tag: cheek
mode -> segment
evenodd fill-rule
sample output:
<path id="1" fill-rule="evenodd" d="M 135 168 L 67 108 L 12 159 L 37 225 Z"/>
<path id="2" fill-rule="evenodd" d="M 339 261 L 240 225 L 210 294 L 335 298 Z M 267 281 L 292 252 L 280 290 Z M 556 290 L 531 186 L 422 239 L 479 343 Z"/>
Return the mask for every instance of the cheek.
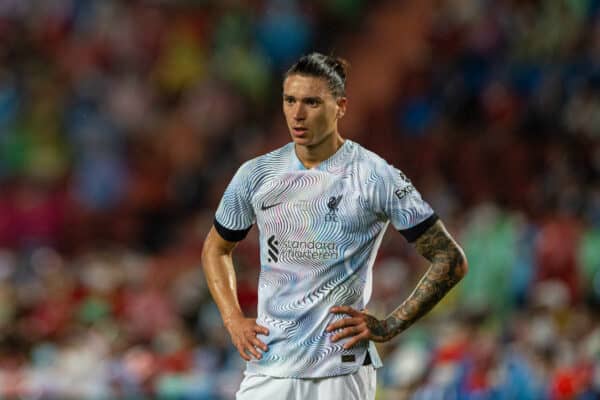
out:
<path id="1" fill-rule="evenodd" d="M 334 119 L 334 118 L 331 117 L 331 113 L 329 112 L 320 112 L 315 118 L 315 123 L 322 127 L 329 127 L 332 123 Z"/>

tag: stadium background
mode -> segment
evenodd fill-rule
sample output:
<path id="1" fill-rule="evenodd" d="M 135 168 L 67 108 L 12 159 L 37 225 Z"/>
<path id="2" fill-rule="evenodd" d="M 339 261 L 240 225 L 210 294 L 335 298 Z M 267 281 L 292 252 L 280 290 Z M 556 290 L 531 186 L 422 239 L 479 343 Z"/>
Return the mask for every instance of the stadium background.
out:
<path id="1" fill-rule="evenodd" d="M 314 50 L 343 56 L 353 64 L 349 77 L 349 111 L 341 126 L 341 133 L 378 153 L 405 171 L 464 246 L 471 265 L 470 274 L 432 314 L 392 342 L 379 346 L 386 365 L 378 375 L 378 399 L 416 398 L 521 399 L 590 399 L 600 395 L 600 138 L 600 0 L 511 1 L 459 0 L 446 1 L 288 0 L 222 1 L 0 0 L 0 398 L 101 398 L 230 399 L 240 382 L 243 363 L 231 345 L 206 288 L 199 263 L 201 246 L 223 189 L 240 163 L 289 141 L 280 107 L 281 75 L 299 55 Z M 369 311 L 382 316 L 406 297 L 426 265 L 396 232 L 389 231 L 375 266 L 374 292 Z M 240 300 L 250 315 L 256 304 L 257 245 L 255 231 L 236 251 Z"/>

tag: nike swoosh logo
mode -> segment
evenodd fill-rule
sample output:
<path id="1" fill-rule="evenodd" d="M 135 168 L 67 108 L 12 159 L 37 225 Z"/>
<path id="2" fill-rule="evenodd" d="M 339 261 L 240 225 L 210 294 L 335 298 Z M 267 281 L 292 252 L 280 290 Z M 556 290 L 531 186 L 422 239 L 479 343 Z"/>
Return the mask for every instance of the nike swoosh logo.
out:
<path id="1" fill-rule="evenodd" d="M 275 207 L 283 203 L 280 203 L 282 202 L 272 204 L 267 206 L 267 205 L 264 204 L 264 201 L 261 206 L 261 210 L 267 210 L 271 208 Z"/>

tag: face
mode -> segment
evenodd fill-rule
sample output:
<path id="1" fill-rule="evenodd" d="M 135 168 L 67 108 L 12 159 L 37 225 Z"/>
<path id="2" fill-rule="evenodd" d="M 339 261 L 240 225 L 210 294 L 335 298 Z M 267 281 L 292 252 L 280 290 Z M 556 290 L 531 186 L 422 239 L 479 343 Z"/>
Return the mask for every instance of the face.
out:
<path id="1" fill-rule="evenodd" d="M 331 92 L 325 79 L 297 74 L 288 76 L 284 81 L 283 90 L 283 110 L 292 139 L 296 144 L 311 147 L 316 146 L 330 139 L 334 139 L 337 134 L 337 122 L 344 115 L 346 108 L 346 98 L 342 97 L 336 99 Z"/>

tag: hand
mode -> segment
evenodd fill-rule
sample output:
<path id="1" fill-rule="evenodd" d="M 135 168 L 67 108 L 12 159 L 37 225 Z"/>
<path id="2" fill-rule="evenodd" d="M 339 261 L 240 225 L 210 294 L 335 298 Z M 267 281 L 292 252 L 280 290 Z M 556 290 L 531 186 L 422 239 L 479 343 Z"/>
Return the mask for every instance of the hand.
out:
<path id="1" fill-rule="evenodd" d="M 348 349 L 363 340 L 371 340 L 377 342 L 383 342 L 389 340 L 394 335 L 388 331 L 386 321 L 381 321 L 365 312 L 359 311 L 347 306 L 336 306 L 331 308 L 330 312 L 336 314 L 346 314 L 350 316 L 339 320 L 328 325 L 325 332 L 332 332 L 339 329 L 341 330 L 331 337 L 331 341 L 335 342 L 347 337 L 352 337 L 349 341 L 344 344 L 344 349 Z"/>
<path id="2" fill-rule="evenodd" d="M 256 323 L 256 319 L 241 317 L 236 318 L 225 321 L 225 325 L 231 337 L 232 341 L 242 358 L 247 361 L 251 360 L 250 354 L 258 360 L 262 358 L 262 354 L 257 350 L 259 349 L 265 352 L 269 350 L 266 344 L 257 338 L 257 334 L 269 335 L 269 332 L 267 328 Z"/>

